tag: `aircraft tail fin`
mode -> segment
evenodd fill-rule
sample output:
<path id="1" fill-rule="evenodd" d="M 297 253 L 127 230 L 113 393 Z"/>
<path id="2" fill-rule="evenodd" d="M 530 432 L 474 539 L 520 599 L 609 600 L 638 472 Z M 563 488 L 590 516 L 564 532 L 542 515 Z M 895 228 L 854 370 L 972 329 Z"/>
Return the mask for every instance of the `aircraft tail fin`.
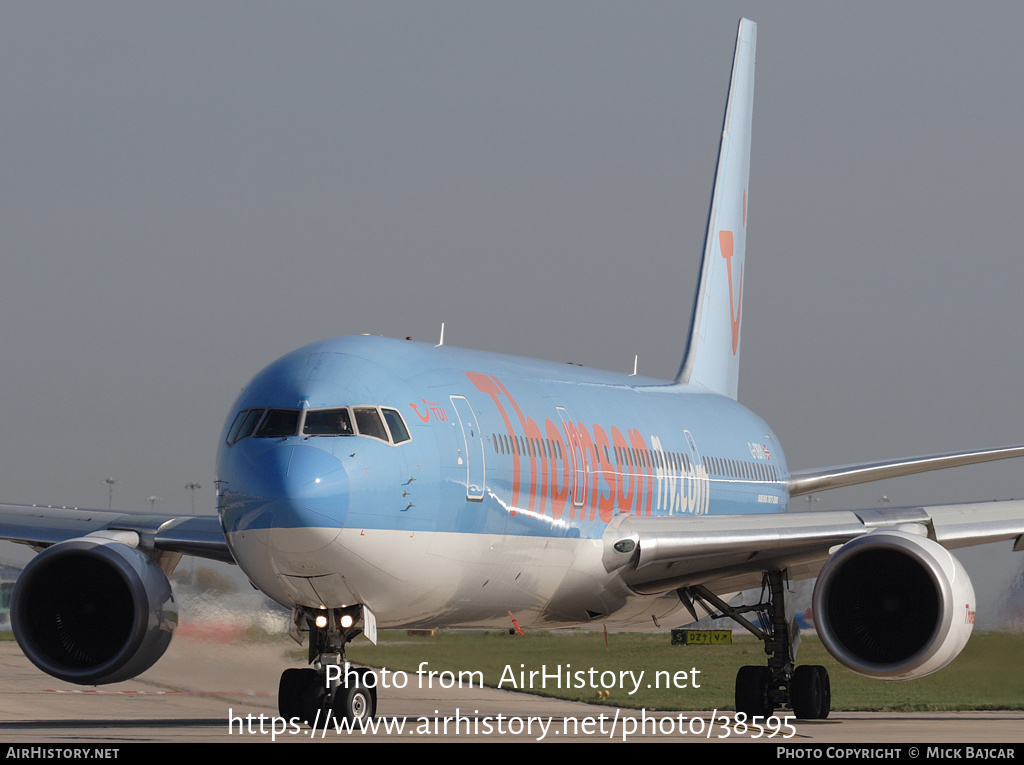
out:
<path id="1" fill-rule="evenodd" d="M 756 38 L 756 23 L 742 18 L 739 27 L 714 187 L 711 202 L 700 276 L 694 303 L 689 341 L 676 382 L 683 384 L 696 384 L 735 399 L 737 395 L 740 340 L 740 327 L 745 255 L 746 221 Z"/>

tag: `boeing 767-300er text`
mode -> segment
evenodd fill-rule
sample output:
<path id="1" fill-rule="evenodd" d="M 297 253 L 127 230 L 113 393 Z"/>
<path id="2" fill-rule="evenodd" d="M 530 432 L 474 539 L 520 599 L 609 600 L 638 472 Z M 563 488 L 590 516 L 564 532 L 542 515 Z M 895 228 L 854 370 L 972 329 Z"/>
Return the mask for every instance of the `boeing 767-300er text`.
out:
<path id="1" fill-rule="evenodd" d="M 66 681 L 92 685 L 130 679 L 155 663 L 169 644 L 178 614 L 167 577 L 184 553 L 236 563 L 256 587 L 292 611 L 296 639 L 308 631 L 310 667 L 283 672 L 278 705 L 284 718 L 310 720 L 329 705 L 334 715 L 356 718 L 375 714 L 377 690 L 364 673 L 337 680 L 327 668 L 344 662 L 346 643 L 362 632 L 375 642 L 378 627 L 546 627 L 603 624 L 620 628 L 712 613 L 730 616 L 764 641 L 768 665 L 742 667 L 736 678 L 736 710 L 763 716 L 788 707 L 799 718 L 826 718 L 830 709 L 829 677 L 822 666 L 793 666 L 797 628 L 785 618 L 785 581 L 817 576 L 813 602 L 817 632 L 832 656 L 857 673 L 888 679 L 914 678 L 942 668 L 962 650 L 972 630 L 976 603 L 971 582 L 948 548 L 1006 540 L 1024 550 L 1024 501 L 859 511 L 788 513 L 793 496 L 900 475 L 1023 455 L 1023 446 L 798 472 L 790 471 L 776 436 L 762 420 L 736 402 L 743 284 L 756 25 L 743 19 L 739 29 L 700 274 L 685 357 L 675 381 L 653 380 L 540 361 L 364 336 L 325 340 L 290 353 L 261 371 L 241 393 L 222 431 L 216 467 L 219 517 L 176 517 L 0 505 L 0 536 L 42 551 L 26 566 L 13 594 L 11 621 L 19 644 L 38 668 Z M 731 594 L 762 586 L 757 606 L 732 607 Z"/>

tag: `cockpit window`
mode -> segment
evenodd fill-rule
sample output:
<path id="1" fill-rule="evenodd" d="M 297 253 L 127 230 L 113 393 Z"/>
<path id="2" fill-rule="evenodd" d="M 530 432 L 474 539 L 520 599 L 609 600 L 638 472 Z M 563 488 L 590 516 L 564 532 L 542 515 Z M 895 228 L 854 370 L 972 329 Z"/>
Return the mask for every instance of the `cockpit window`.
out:
<path id="1" fill-rule="evenodd" d="M 303 435 L 310 436 L 352 436 L 354 433 L 348 408 L 336 408 L 338 409 L 312 410 L 306 412 L 303 428 Z"/>
<path id="2" fill-rule="evenodd" d="M 368 436 L 388 441 L 388 435 L 385 429 L 379 413 L 375 407 L 354 407 L 354 412 L 358 429 L 360 435 Z"/>
<path id="3" fill-rule="evenodd" d="M 398 444 L 411 439 L 403 419 L 398 411 L 385 408 L 381 410 L 383 414 L 391 433 L 393 443 Z"/>
<path id="4" fill-rule="evenodd" d="M 265 410 L 263 409 L 251 409 L 249 410 L 244 410 L 238 414 L 229 432 L 227 440 L 228 445 L 232 445 L 238 441 L 252 435 Z"/>
<path id="5" fill-rule="evenodd" d="M 359 406 L 306 410 L 256 408 L 243 410 L 237 414 L 228 431 L 226 442 L 229 446 L 251 436 L 259 438 L 287 438 L 297 435 L 301 424 L 301 435 L 306 438 L 315 437 L 366 436 L 396 445 L 411 440 L 411 435 L 401 415 L 397 410 L 372 406 Z"/>
<path id="6" fill-rule="evenodd" d="M 297 433 L 299 410 L 271 409 L 263 420 L 254 437 L 280 438 L 293 436 Z"/>
<path id="7" fill-rule="evenodd" d="M 229 429 L 226 439 L 226 443 L 230 446 L 235 442 L 235 437 L 240 426 L 246 415 L 246 411 L 244 410 L 238 413 L 231 426 Z"/>

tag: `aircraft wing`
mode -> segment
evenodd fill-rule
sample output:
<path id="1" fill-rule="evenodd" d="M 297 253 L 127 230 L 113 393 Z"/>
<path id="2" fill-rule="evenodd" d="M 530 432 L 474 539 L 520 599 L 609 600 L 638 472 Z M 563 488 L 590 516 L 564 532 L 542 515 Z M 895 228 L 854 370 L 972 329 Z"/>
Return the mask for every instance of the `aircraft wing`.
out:
<path id="1" fill-rule="evenodd" d="M 1024 456 L 1024 445 L 905 458 L 867 463 L 860 463 L 820 469 L 790 472 L 788 484 L 790 498 L 816 492 L 924 472 Z"/>
<path id="2" fill-rule="evenodd" d="M 640 594 L 654 594 L 699 584 L 719 592 L 744 590 L 761 585 L 763 571 L 787 569 L 791 579 L 813 578 L 839 546 L 870 532 L 883 528 L 907 531 L 925 537 L 948 549 L 1012 539 L 1016 551 L 1024 550 L 1024 500 L 1003 500 L 978 503 L 841 511 L 794 512 L 763 514 L 652 517 L 618 516 L 610 523 L 605 535 L 604 566 L 610 571 L 618 568 L 624 583 Z"/>
<path id="3" fill-rule="evenodd" d="M 212 516 L 177 516 L 129 513 L 117 511 L 0 504 L 0 539 L 28 545 L 38 551 L 63 541 L 103 531 L 136 533 L 138 540 L 137 547 L 146 552 L 186 554 L 230 563 L 234 561 L 227 546 L 219 518 Z"/>

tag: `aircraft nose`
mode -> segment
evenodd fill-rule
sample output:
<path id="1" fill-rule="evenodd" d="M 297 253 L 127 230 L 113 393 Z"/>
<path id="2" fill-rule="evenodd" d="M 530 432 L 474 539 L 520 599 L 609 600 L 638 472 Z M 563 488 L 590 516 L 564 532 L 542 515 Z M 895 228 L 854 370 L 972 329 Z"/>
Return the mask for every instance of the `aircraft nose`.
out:
<path id="1" fill-rule="evenodd" d="M 272 529 L 275 538 L 279 535 L 275 532 L 296 529 L 340 529 L 344 524 L 348 511 L 349 489 L 348 477 L 343 465 L 336 457 L 318 448 L 303 444 L 285 444 L 270 449 L 257 456 L 245 470 L 241 485 L 234 488 L 244 509 L 237 517 L 236 530 L 257 529 Z"/>

